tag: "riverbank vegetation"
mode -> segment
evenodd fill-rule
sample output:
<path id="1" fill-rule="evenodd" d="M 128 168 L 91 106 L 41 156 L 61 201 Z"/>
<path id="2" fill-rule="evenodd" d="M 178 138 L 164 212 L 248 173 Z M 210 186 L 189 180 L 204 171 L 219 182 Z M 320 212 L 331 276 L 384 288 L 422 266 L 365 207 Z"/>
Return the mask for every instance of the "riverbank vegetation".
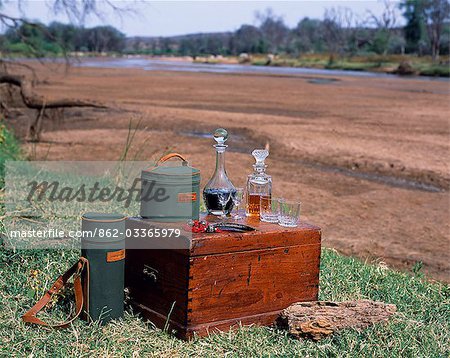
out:
<path id="1" fill-rule="evenodd" d="M 358 14 L 346 7 L 334 7 L 325 11 L 322 19 L 302 18 L 294 28 L 289 28 L 281 17 L 269 10 L 256 16 L 258 25 L 243 24 L 236 32 L 198 34 L 161 38 L 143 38 L 137 37 L 128 39 L 126 50 L 133 53 L 160 55 L 200 56 L 205 55 L 239 56 L 241 54 L 268 54 L 289 56 L 294 58 L 307 54 L 328 54 L 328 62 L 333 62 L 336 58 L 343 57 L 364 56 L 372 54 L 379 55 L 396 55 L 407 54 L 419 56 L 430 56 L 437 62 L 444 54 L 444 62 L 449 52 L 450 31 L 449 12 L 450 8 L 448 0 L 427 1 L 423 0 L 413 1 L 405 0 L 399 3 L 386 1 L 384 11 L 379 17 L 371 13 Z"/>
<path id="2" fill-rule="evenodd" d="M 4 123 L 0 117 L 0 189 L 2 188 L 4 183 L 5 169 L 5 165 L 6 161 L 11 160 L 20 160 L 21 156 L 21 151 L 20 146 L 18 141 L 15 137 L 12 131 L 6 127 L 5 123 Z"/>

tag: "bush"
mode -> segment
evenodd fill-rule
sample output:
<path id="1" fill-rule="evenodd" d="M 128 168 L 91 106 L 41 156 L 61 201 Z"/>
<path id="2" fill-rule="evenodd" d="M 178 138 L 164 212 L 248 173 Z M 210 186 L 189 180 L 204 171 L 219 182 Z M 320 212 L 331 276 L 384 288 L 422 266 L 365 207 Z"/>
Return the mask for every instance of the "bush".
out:
<path id="1" fill-rule="evenodd" d="M 17 140 L 13 135 L 12 131 L 8 130 L 5 124 L 0 120 L 0 188 L 2 188 L 4 184 L 5 168 L 5 162 L 8 160 L 17 160 L 21 158 L 21 152 L 19 144 Z"/>
<path id="2" fill-rule="evenodd" d="M 42 45 L 42 51 L 47 52 L 45 53 L 58 54 L 63 53 L 63 51 L 60 45 L 56 43 L 52 43 L 46 42 Z"/>
<path id="3" fill-rule="evenodd" d="M 30 46 L 24 43 L 8 43 L 6 46 L 6 51 L 12 53 L 16 53 L 23 54 L 30 53 Z"/>
<path id="4" fill-rule="evenodd" d="M 450 69 L 448 65 L 430 65 L 432 66 L 427 66 L 420 69 L 419 74 L 423 76 L 427 76 L 446 77 L 450 77 Z"/>

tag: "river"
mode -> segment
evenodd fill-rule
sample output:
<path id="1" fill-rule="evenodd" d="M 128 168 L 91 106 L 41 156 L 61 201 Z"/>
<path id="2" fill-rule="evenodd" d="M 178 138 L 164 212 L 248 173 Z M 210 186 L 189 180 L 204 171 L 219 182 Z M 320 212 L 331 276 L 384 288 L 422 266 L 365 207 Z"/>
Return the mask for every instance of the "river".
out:
<path id="1" fill-rule="evenodd" d="M 400 76 L 391 74 L 359 71 L 333 70 L 326 69 L 304 68 L 280 67 L 263 66 L 232 64 L 211 64 L 193 63 L 189 61 L 175 61 L 158 59 L 138 58 L 90 58 L 81 60 L 74 65 L 82 67 L 117 68 L 141 69 L 151 71 L 169 71 L 192 72 L 223 73 L 254 74 L 262 74 L 292 76 L 310 75 L 331 76 L 351 76 L 356 77 L 379 78 L 417 79 L 415 80 L 449 81 L 445 78 L 416 76 Z"/>

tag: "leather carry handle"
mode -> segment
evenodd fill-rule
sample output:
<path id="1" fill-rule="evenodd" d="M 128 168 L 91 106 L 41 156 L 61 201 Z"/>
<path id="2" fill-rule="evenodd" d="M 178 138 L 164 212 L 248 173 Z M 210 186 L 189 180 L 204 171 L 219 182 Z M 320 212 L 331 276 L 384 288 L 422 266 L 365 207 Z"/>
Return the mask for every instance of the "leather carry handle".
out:
<path id="1" fill-rule="evenodd" d="M 183 161 L 183 165 L 187 165 L 188 161 L 185 158 L 185 157 L 178 153 L 170 153 L 160 158 L 156 164 L 156 166 L 160 165 L 161 164 L 172 158 L 176 158 L 175 157 L 180 159 Z"/>
<path id="2" fill-rule="evenodd" d="M 85 289 L 88 289 L 89 275 L 89 262 L 85 257 L 80 257 L 80 259 L 68 270 L 56 280 L 52 286 L 35 305 L 22 316 L 22 321 L 51 328 L 64 328 L 70 325 L 81 313 L 85 304 L 83 293 L 83 285 L 81 276 L 85 270 L 86 272 L 86 277 Z M 73 275 L 74 277 L 75 307 L 76 306 L 74 317 L 66 321 L 56 324 L 49 324 L 36 316 L 46 305 L 51 300 L 52 296 L 66 286 L 68 281 Z"/>

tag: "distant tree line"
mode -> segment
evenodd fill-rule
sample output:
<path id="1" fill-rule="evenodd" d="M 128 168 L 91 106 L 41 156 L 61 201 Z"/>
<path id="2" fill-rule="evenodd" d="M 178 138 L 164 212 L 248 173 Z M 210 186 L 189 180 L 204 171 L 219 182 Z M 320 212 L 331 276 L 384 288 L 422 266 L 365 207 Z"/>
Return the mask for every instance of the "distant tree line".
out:
<path id="1" fill-rule="evenodd" d="M 333 55 L 354 55 L 359 53 L 398 54 L 406 53 L 422 55 L 432 55 L 435 59 L 441 54 L 449 54 L 450 30 L 449 14 L 450 8 L 448 0 L 404 0 L 399 3 L 385 0 L 384 9 L 379 16 L 370 12 L 360 15 L 345 7 L 337 7 L 326 10 L 322 19 L 302 18 L 295 28 L 289 28 L 282 19 L 270 10 L 257 14 L 258 26 L 244 24 L 235 32 L 201 34 L 159 38 L 137 37 L 127 39 L 126 52 L 172 55 L 202 56 L 207 55 L 238 55 L 242 53 L 257 54 L 288 54 L 297 56 L 303 53 L 329 53 Z M 400 15 L 405 18 L 406 24 L 403 28 L 398 25 Z"/>
<path id="2" fill-rule="evenodd" d="M 322 19 L 302 18 L 294 28 L 289 28 L 281 17 L 268 10 L 256 15 L 257 25 L 243 25 L 233 32 L 196 34 L 170 37 L 136 37 L 128 38 L 114 27 L 104 26 L 86 28 L 54 22 L 48 26 L 32 23 L 23 23 L 18 27 L 9 29 L 4 35 L 0 36 L 0 52 L 24 53 L 34 51 L 33 55 L 79 51 L 86 52 L 111 52 L 162 55 L 176 55 L 187 56 L 256 54 L 284 54 L 296 56 L 306 53 L 328 53 L 331 61 L 335 56 L 349 56 L 372 53 L 384 55 L 405 53 L 421 55 L 431 55 L 437 60 L 441 54 L 449 54 L 450 30 L 450 7 L 449 0 L 403 0 L 399 3 L 388 0 L 384 0 L 384 8 L 380 15 L 368 11 L 364 14 L 356 14 L 348 7 L 335 7 L 326 10 Z M 404 17 L 406 25 L 399 26 L 400 15 Z"/>
<path id="3" fill-rule="evenodd" d="M 9 28 L 4 35 L 0 37 L 0 51 L 10 53 L 29 54 L 35 56 L 45 56 L 51 54 L 61 54 L 65 52 L 124 52 L 126 41 L 126 36 L 118 30 L 111 26 L 99 26 L 91 28 L 78 27 L 74 25 L 54 22 L 47 26 L 43 24 L 27 22 L 22 24 L 16 28 Z"/>

